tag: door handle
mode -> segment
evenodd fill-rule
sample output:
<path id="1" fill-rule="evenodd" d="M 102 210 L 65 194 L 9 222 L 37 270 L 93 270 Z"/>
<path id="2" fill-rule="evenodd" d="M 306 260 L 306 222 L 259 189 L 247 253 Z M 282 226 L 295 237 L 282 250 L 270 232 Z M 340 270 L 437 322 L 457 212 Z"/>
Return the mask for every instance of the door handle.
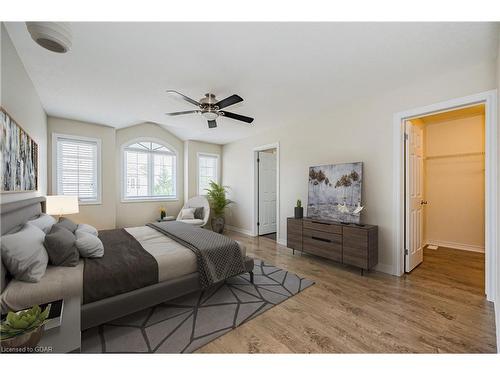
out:
<path id="1" fill-rule="evenodd" d="M 429 203 L 427 201 L 423 200 L 421 200 L 420 204 L 422 205 L 426 205 Z"/>

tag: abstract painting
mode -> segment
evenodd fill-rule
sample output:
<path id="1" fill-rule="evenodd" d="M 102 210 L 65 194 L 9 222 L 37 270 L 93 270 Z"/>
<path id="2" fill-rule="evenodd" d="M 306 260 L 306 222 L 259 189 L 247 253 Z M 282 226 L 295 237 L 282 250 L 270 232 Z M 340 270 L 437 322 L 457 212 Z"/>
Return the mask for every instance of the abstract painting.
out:
<path id="1" fill-rule="evenodd" d="M 349 223 L 359 223 L 360 219 L 359 213 L 354 213 L 361 204 L 362 178 L 362 162 L 351 163 L 315 166 L 309 168 L 308 201 L 307 212 L 307 216 L 327 219 Z"/>
<path id="2" fill-rule="evenodd" d="M 0 129 L 1 133 L 0 146 L 1 168 L 1 192 L 17 192 L 36 191 L 38 188 L 38 145 L 7 113 L 4 109 L 0 109 Z"/>

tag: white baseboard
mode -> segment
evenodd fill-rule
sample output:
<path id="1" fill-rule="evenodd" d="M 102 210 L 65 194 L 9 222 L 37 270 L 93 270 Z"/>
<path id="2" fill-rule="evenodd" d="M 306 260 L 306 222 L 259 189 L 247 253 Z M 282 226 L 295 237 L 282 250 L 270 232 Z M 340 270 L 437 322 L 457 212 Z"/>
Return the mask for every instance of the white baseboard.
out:
<path id="1" fill-rule="evenodd" d="M 431 240 L 427 240 L 425 241 L 426 245 L 435 245 L 443 247 L 453 248 L 453 249 L 469 251 L 476 252 L 484 253 L 485 251 L 484 247 L 475 245 L 471 245 L 467 244 L 453 242 L 447 241 Z"/>
<path id="2" fill-rule="evenodd" d="M 244 234 L 250 236 L 254 237 L 254 235 L 252 232 L 252 231 L 245 229 L 229 225 L 225 225 L 226 229 L 229 230 Z"/>
<path id="3" fill-rule="evenodd" d="M 381 272 L 392 275 L 396 275 L 393 272 L 393 266 L 388 264 L 379 263 L 375 266 L 375 270 Z"/>
<path id="4" fill-rule="evenodd" d="M 497 353 L 500 353 L 500 302 L 498 299 L 499 299 L 498 297 L 496 303 L 495 301 L 494 303 L 494 307 L 496 319 L 496 329 L 497 347 Z"/>
<path id="5" fill-rule="evenodd" d="M 285 238 L 279 238 L 277 241 L 277 243 L 286 247 L 287 242 Z"/>

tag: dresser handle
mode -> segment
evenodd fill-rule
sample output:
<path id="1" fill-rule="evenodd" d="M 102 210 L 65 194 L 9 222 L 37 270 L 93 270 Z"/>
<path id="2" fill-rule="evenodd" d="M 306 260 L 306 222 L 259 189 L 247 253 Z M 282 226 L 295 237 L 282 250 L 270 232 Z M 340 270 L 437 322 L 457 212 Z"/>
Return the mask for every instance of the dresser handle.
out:
<path id="1" fill-rule="evenodd" d="M 329 223 L 327 223 L 315 221 L 311 221 L 312 223 L 324 225 L 332 225 Z"/>
<path id="2" fill-rule="evenodd" d="M 328 243 L 332 242 L 331 240 L 318 237 L 312 236 L 311 238 L 315 240 L 318 240 L 324 242 L 330 242 Z"/>

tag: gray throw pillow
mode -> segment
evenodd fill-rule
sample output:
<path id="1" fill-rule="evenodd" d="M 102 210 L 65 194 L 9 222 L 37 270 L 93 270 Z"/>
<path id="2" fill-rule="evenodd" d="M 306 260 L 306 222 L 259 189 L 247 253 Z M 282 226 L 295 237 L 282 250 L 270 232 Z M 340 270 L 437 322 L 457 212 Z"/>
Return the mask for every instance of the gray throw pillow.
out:
<path id="1" fill-rule="evenodd" d="M 75 245 L 76 238 L 74 234 L 60 224 L 55 224 L 45 238 L 44 244 L 49 257 L 50 263 L 57 266 L 75 267 L 79 262 L 79 253 Z"/>
<path id="2" fill-rule="evenodd" d="M 86 224 L 78 224 L 77 228 L 75 232 L 75 236 L 77 231 L 83 231 L 92 234 L 93 236 L 97 236 L 98 234 L 98 232 L 96 228 L 90 225 Z"/>
<path id="3" fill-rule="evenodd" d="M 45 273 L 48 261 L 47 253 L 43 245 L 45 234 L 41 229 L 33 225 L 26 223 L 20 231 L 11 234 L 5 235 L 1 237 L 1 255 L 2 261 L 8 271 L 15 279 L 30 282 L 39 282 Z"/>
<path id="4" fill-rule="evenodd" d="M 50 215 L 43 213 L 37 218 L 29 221 L 27 222 L 37 227 L 46 233 L 48 233 L 52 227 L 56 222 L 56 219 L 54 218 Z"/>
<path id="5" fill-rule="evenodd" d="M 199 208 L 195 208 L 194 217 L 196 219 L 204 220 L 204 207 L 197 207 Z"/>
<path id="6" fill-rule="evenodd" d="M 80 256 L 88 258 L 101 258 L 104 254 L 104 247 L 102 241 L 96 236 L 83 230 L 77 229 L 75 233 L 76 237 L 75 245 L 80 253 Z"/>
<path id="7" fill-rule="evenodd" d="M 79 225 L 76 224 L 72 221 L 71 220 L 64 217 L 61 217 L 58 222 L 58 225 L 63 227 L 70 231 L 72 233 L 74 233 Z"/>

